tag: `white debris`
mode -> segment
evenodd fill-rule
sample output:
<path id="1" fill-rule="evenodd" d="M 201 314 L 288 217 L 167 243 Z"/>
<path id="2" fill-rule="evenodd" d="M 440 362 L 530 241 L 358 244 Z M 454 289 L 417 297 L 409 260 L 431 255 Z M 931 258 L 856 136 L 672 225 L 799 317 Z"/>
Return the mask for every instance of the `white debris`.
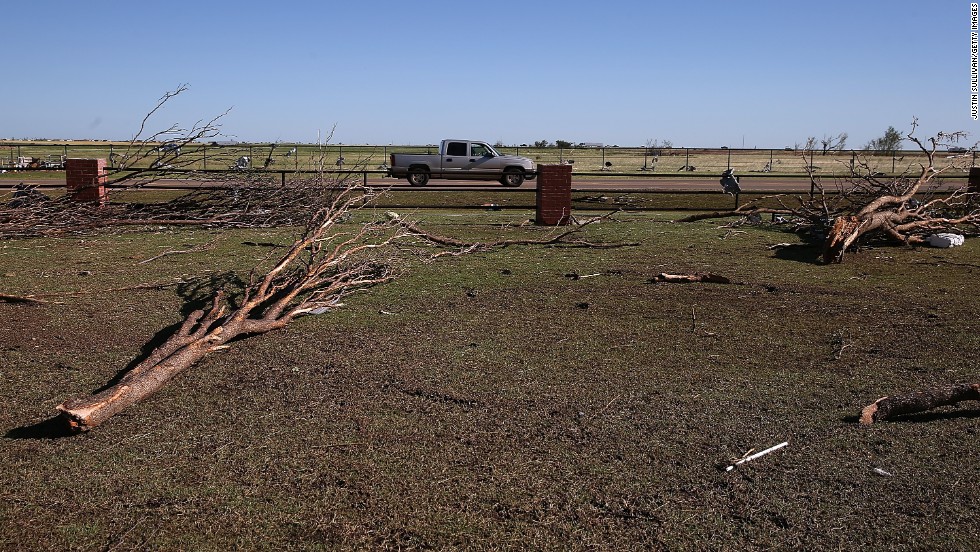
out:
<path id="1" fill-rule="evenodd" d="M 776 445 L 764 450 L 741 459 L 726 468 L 726 471 L 732 471 L 737 466 L 753 460 L 785 447 L 789 444 L 788 441 Z"/>
<path id="2" fill-rule="evenodd" d="M 893 477 L 893 474 L 890 473 L 880 468 L 874 468 L 874 472 L 879 475 L 886 477 Z"/>
<path id="3" fill-rule="evenodd" d="M 947 248 L 964 245 L 965 237 L 962 235 L 950 233 L 939 233 L 931 235 L 928 239 L 929 246 L 940 248 Z"/>

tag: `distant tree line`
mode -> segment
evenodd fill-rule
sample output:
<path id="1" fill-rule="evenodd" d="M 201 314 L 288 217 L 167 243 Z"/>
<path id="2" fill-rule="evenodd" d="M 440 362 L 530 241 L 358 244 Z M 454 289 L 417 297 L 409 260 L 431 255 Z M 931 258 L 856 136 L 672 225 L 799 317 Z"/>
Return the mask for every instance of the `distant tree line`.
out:
<path id="1" fill-rule="evenodd" d="M 849 133 L 841 132 L 834 135 L 825 135 L 819 139 L 814 136 L 808 137 L 802 148 L 807 151 L 818 151 L 823 155 L 845 151 Z M 893 126 L 889 126 L 883 135 L 870 141 L 864 146 L 863 151 L 885 155 L 893 155 L 899 150 L 904 137 Z M 545 148 L 549 147 L 568 148 L 575 147 L 572 142 L 564 140 L 555 140 L 553 143 L 547 140 L 536 140 L 531 145 L 536 148 Z M 673 145 L 671 140 L 648 139 L 645 144 L 646 149 L 652 151 L 658 151 L 662 149 L 671 149 Z M 800 143 L 795 143 L 793 149 L 801 149 Z"/>

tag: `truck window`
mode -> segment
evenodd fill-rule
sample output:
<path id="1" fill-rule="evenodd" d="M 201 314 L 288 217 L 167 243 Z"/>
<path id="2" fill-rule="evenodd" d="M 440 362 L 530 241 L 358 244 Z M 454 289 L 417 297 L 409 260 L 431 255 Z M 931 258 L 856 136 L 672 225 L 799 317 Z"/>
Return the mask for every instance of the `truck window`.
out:
<path id="1" fill-rule="evenodd" d="M 471 144 L 471 152 L 470 157 L 481 157 L 485 155 L 489 152 L 488 148 L 482 144 L 477 144 L 473 143 L 475 144 Z"/>
<path id="2" fill-rule="evenodd" d="M 466 142 L 450 142 L 447 146 L 446 155 L 453 156 L 466 156 L 467 146 Z"/>

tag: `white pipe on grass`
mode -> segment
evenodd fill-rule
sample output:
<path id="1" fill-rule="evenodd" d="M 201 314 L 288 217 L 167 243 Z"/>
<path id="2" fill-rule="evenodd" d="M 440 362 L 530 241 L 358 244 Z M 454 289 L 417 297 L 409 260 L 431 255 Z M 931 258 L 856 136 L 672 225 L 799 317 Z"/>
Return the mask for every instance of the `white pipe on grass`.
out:
<path id="1" fill-rule="evenodd" d="M 726 468 L 726 471 L 731 471 L 737 466 L 763 456 L 780 449 L 788 445 L 788 441 L 776 445 L 764 450 L 741 459 Z"/>

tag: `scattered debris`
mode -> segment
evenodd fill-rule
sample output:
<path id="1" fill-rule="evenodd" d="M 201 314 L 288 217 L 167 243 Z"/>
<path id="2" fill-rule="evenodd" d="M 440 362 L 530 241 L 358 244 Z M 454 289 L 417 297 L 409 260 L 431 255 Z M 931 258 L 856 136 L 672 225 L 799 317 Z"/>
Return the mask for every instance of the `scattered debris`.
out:
<path id="1" fill-rule="evenodd" d="M 880 468 L 877 468 L 877 467 L 872 470 L 877 474 L 886 477 L 894 477 L 894 475 Z"/>
<path id="2" fill-rule="evenodd" d="M 581 275 L 575 272 L 565 274 L 565 277 L 572 280 L 578 280 L 593 277 L 600 276 L 605 273 L 598 273 L 583 275 Z"/>
<path id="3" fill-rule="evenodd" d="M 834 333 L 832 340 L 832 344 L 834 347 L 834 352 L 832 356 L 833 360 L 840 360 L 845 349 L 853 346 L 854 342 L 850 338 L 849 330 L 841 330 Z"/>
<path id="4" fill-rule="evenodd" d="M 22 182 L 13 187 L 12 199 L 7 205 L 12 208 L 18 208 L 36 205 L 51 201 L 47 196 L 40 192 L 37 185 L 31 184 L 26 184 Z"/>
<path id="5" fill-rule="evenodd" d="M 211 249 L 215 245 L 215 241 L 213 240 L 206 243 L 184 250 L 169 250 L 147 259 L 141 261 L 137 264 L 145 264 L 169 255 L 174 255 L 191 253 L 205 251 Z M 251 242 L 246 242 L 244 243 L 248 244 Z"/>
<path id="6" fill-rule="evenodd" d="M 587 302 L 580 302 L 576 304 L 576 308 L 582 309 L 584 310 L 589 308 L 590 304 Z"/>
<path id="7" fill-rule="evenodd" d="M 738 195 L 741 191 L 739 184 L 739 178 L 734 173 L 734 168 L 729 168 L 724 171 L 720 180 L 720 183 L 725 193 L 733 195 Z"/>
<path id="8" fill-rule="evenodd" d="M 757 453 L 745 456 L 727 467 L 725 471 L 731 471 L 736 467 L 740 465 L 751 461 L 785 447 L 788 445 L 788 441 L 786 441 L 766 449 Z"/>
<path id="9" fill-rule="evenodd" d="M 965 241 L 965 237 L 963 235 L 952 233 L 939 233 L 930 235 L 927 241 L 931 247 L 942 248 L 949 248 L 963 245 Z"/>
<path id="10" fill-rule="evenodd" d="M 689 274 L 677 274 L 661 273 L 647 281 L 650 283 L 691 283 L 704 282 L 726 284 L 731 284 L 732 282 L 729 278 L 719 275 L 711 273 L 706 273 L 697 272 Z"/>
<path id="11" fill-rule="evenodd" d="M 725 234 L 720 238 L 723 239 L 727 239 L 735 235 L 742 234 L 747 234 L 747 232 L 742 230 L 728 229 Z"/>

